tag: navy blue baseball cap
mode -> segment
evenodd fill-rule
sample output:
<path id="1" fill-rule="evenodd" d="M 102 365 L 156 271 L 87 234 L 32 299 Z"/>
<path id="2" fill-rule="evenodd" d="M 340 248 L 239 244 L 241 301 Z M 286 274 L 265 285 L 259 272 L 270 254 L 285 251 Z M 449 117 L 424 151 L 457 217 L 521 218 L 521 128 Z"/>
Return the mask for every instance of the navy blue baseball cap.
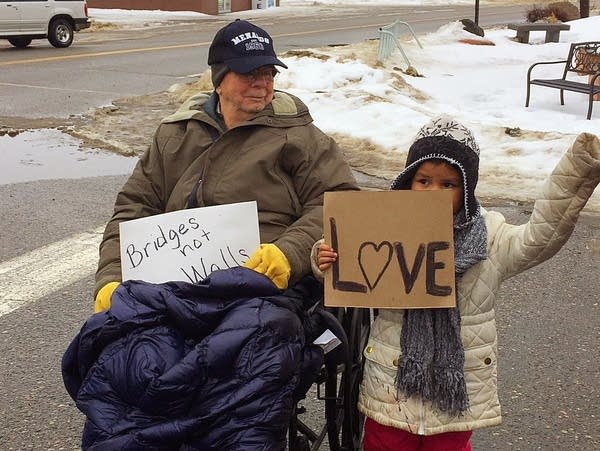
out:
<path id="1" fill-rule="evenodd" d="M 224 65 L 231 71 L 242 74 L 248 73 L 262 66 L 273 65 L 288 68 L 285 64 L 278 59 L 274 50 L 272 38 L 266 31 L 248 21 L 237 19 L 219 30 L 216 34 L 209 49 L 208 60 L 208 66 Z"/>

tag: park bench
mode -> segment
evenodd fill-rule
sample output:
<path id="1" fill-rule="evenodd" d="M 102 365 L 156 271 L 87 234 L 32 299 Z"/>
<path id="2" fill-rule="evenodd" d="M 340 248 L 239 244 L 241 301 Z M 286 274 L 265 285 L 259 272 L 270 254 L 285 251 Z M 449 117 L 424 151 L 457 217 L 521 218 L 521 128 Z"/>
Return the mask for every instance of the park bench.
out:
<path id="1" fill-rule="evenodd" d="M 545 43 L 554 42 L 559 42 L 560 31 L 570 29 L 570 25 L 561 23 L 537 23 L 517 23 L 508 24 L 508 28 L 517 31 L 517 40 L 522 43 L 528 43 L 530 31 L 545 31 Z"/>
<path id="2" fill-rule="evenodd" d="M 587 94 L 589 99 L 587 119 L 591 119 L 594 97 L 595 95 L 600 94 L 600 41 L 594 42 L 571 43 L 567 60 L 538 62 L 530 66 L 527 75 L 527 93 L 525 105 L 528 108 L 530 97 L 530 89 L 531 85 L 535 85 L 558 89 L 560 90 L 560 97 L 561 105 L 564 105 L 564 90 L 569 91 Z M 556 79 L 531 79 L 531 75 L 533 68 L 539 65 L 548 65 L 550 64 L 564 64 L 564 69 L 562 78 Z M 588 82 L 567 80 L 567 76 L 570 72 L 579 75 L 588 77 Z"/>

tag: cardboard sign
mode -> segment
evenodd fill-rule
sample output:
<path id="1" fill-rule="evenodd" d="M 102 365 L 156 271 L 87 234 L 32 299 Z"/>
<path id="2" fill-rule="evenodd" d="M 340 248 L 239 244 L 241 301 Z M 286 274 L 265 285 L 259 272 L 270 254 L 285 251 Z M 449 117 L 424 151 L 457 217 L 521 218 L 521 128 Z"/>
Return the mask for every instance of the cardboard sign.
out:
<path id="1" fill-rule="evenodd" d="M 437 191 L 420 191 L 400 190 L 380 192 L 326 192 L 324 199 L 324 226 L 325 242 L 331 245 L 338 254 L 338 259 L 325 274 L 325 306 L 337 306 L 379 308 L 425 308 L 452 307 L 456 306 L 455 289 L 453 227 L 451 192 L 443 190 Z"/>
<path id="2" fill-rule="evenodd" d="M 239 266 L 246 262 L 259 246 L 259 235 L 257 205 L 255 201 L 181 210 L 120 223 L 120 245 L 122 276 L 123 280 L 142 280 L 154 283 L 173 281 L 199 282 L 216 270 Z"/>

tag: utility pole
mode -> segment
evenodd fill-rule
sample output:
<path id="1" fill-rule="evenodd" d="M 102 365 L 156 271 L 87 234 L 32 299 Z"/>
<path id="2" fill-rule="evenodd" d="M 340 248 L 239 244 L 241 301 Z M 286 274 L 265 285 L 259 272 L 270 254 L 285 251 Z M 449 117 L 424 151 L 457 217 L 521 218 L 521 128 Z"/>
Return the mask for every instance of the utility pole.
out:
<path id="1" fill-rule="evenodd" d="M 479 13 L 479 0 L 475 0 L 475 15 L 474 22 L 477 26 L 478 25 Z"/>

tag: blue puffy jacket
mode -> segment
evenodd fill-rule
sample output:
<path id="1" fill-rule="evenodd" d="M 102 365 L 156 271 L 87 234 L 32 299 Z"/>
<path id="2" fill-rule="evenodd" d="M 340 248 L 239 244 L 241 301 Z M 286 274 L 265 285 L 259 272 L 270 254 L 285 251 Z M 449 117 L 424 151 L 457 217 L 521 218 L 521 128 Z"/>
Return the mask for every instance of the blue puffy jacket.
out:
<path id="1" fill-rule="evenodd" d="M 200 284 L 177 282 L 154 284 L 137 281 L 124 282 L 113 295 L 111 310 L 94 315 L 86 322 L 65 353 L 62 363 L 63 378 L 67 390 L 87 419 L 83 430 L 82 448 L 92 450 L 167 450 L 176 449 L 219 450 L 282 450 L 298 384 L 309 386 L 322 362 L 322 352 L 304 344 L 318 335 L 318 331 L 306 331 L 306 309 L 319 295 L 321 287 L 313 280 L 304 281 L 281 293 L 266 276 L 241 267 L 215 272 Z"/>

